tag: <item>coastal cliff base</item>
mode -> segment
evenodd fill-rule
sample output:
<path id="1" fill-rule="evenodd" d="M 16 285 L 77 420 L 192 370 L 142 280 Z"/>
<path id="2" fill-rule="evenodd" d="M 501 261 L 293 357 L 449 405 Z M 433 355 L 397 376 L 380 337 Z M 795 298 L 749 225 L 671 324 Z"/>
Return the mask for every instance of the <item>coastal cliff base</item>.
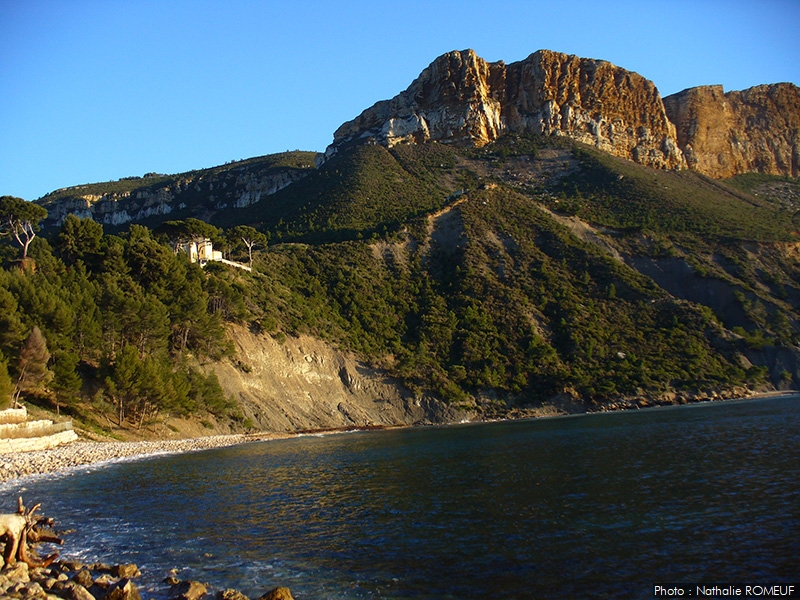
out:
<path id="1" fill-rule="evenodd" d="M 257 334 L 240 325 L 232 325 L 228 331 L 236 347 L 235 359 L 211 366 L 226 393 L 234 397 L 242 410 L 244 421 L 261 430 L 281 432 L 377 427 L 456 422 L 476 419 L 476 411 L 452 406 L 430 397 L 416 397 L 399 382 L 377 369 L 364 365 L 351 354 L 334 348 L 330 344 L 310 336 L 290 337 L 276 339 L 267 334 Z"/>

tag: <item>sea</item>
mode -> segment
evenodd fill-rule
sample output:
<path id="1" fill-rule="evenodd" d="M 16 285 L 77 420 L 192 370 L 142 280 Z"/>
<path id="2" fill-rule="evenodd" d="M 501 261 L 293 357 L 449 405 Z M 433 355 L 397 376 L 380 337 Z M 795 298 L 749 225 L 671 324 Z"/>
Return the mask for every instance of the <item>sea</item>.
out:
<path id="1" fill-rule="evenodd" d="M 87 562 L 136 563 L 144 574 L 136 581 L 144 598 L 166 598 L 166 575 L 206 582 L 211 593 L 233 587 L 255 599 L 276 586 L 288 586 L 296 599 L 652 598 L 657 585 L 800 584 L 800 395 L 541 419 L 302 436 L 192 453 L 145 458 L 88 467 L 1 485 L 0 502 L 12 513 L 19 493 L 68 532 L 61 556 Z"/>

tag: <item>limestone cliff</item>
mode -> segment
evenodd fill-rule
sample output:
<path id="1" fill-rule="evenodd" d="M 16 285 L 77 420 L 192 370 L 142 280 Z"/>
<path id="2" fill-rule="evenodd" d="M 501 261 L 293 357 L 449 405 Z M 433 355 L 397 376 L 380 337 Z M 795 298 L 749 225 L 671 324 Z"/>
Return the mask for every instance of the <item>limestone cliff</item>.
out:
<path id="1" fill-rule="evenodd" d="M 437 140 L 482 145 L 497 138 L 503 130 L 501 115 L 505 69 L 502 63 L 488 64 L 471 50 L 451 52 L 440 57 L 421 73 L 409 88 L 391 100 L 379 102 L 355 119 L 340 126 L 334 135 L 334 145 L 354 138 L 375 137 L 379 142 L 391 147 L 399 142 Z"/>
<path id="2" fill-rule="evenodd" d="M 41 198 L 38 202 L 48 210 L 47 226 L 60 226 L 66 216 L 72 214 L 114 227 L 167 217 L 178 219 L 192 217 L 208 220 L 218 212 L 248 207 L 301 179 L 313 170 L 314 153 L 296 151 L 238 161 L 232 161 L 221 166 L 173 175 L 148 174 L 143 177 L 129 177 L 113 182 L 89 184 L 60 189 Z"/>
<path id="3" fill-rule="evenodd" d="M 507 67 L 504 121 L 509 131 L 563 135 L 594 146 L 611 154 L 631 159 L 639 163 L 658 168 L 677 168 L 683 166 L 683 159 L 676 142 L 675 128 L 667 117 L 659 92 L 654 84 L 640 75 L 618 67 L 606 61 L 590 59 L 543 50 Z"/>
<path id="4" fill-rule="evenodd" d="M 652 82 L 637 74 L 617 67 L 607 62 L 542 50 L 522 61 L 506 65 L 502 62 L 488 63 L 470 50 L 450 52 L 438 58 L 403 92 L 391 100 L 379 102 L 339 128 L 325 155 L 331 155 L 347 142 L 372 138 L 389 147 L 401 142 L 433 140 L 464 145 L 485 145 L 506 131 L 566 136 L 649 166 L 664 168 L 679 168 L 685 164 L 676 142 L 675 128 L 667 117 L 658 91 Z"/>
<path id="5" fill-rule="evenodd" d="M 665 98 L 664 102 L 668 115 L 677 128 L 678 141 L 689 167 L 714 178 L 723 178 L 746 172 L 755 172 L 796 177 L 800 174 L 800 89 L 789 82 L 770 85 L 761 85 L 744 90 L 725 93 L 720 85 L 704 86 L 691 88 Z"/>

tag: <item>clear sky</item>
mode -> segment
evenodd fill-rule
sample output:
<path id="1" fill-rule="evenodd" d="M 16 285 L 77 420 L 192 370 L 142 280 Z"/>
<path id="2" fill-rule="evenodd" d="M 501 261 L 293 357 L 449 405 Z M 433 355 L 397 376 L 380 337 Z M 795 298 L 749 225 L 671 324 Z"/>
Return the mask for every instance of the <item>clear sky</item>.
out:
<path id="1" fill-rule="evenodd" d="M 338 0 L 331 1 L 147 0 L 0 0 L 0 192 L 33 200 L 57 188 L 153 172 L 174 173 L 219 165 L 227 161 L 295 149 L 322 151 L 331 142 L 334 129 L 377 101 L 399 94 L 436 57 L 448 51 L 472 48 L 485 60 L 515 62 L 542 48 L 606 60 L 653 80 L 663 96 L 700 84 L 722 84 L 727 91 L 786 80 L 800 85 L 800 0 L 541 1 L 535 0 L 440 1 Z"/>

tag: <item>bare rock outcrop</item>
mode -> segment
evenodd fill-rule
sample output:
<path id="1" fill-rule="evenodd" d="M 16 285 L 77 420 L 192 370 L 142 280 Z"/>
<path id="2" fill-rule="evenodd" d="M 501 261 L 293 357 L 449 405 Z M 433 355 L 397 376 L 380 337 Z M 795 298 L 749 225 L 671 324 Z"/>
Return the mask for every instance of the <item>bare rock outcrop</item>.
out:
<path id="1" fill-rule="evenodd" d="M 334 134 L 334 147 L 343 142 L 356 138 L 373 137 L 379 142 L 390 147 L 398 143 L 411 141 L 419 143 L 430 140 L 482 145 L 496 139 L 503 130 L 501 116 L 505 69 L 503 63 L 488 63 L 471 50 L 449 52 L 432 62 L 409 87 L 393 99 L 379 102 L 363 112 L 355 119 L 340 126 Z"/>
<path id="2" fill-rule="evenodd" d="M 351 355 L 310 336 L 292 337 L 279 341 L 266 334 L 256 334 L 241 326 L 231 325 L 230 330 L 239 364 L 220 362 L 212 367 L 226 393 L 237 398 L 244 415 L 261 430 L 282 432 L 456 422 L 475 418 L 476 412 L 448 405 L 431 397 L 416 397 L 398 382 L 379 370 L 360 363 Z"/>
<path id="3" fill-rule="evenodd" d="M 606 61 L 589 59 L 541 49 L 521 62 L 510 64 L 507 69 L 504 121 L 509 131 L 566 136 L 615 155 L 657 168 L 680 168 L 685 163 L 677 144 L 675 128 L 667 117 L 659 92 L 653 83 L 637 73 L 625 70 Z"/>
<path id="4" fill-rule="evenodd" d="M 218 211 L 244 208 L 256 203 L 303 178 L 312 171 L 313 153 L 308 153 L 308 164 L 300 152 L 293 159 L 289 153 L 285 155 L 273 155 L 229 163 L 222 166 L 174 175 L 149 174 L 142 177 L 131 177 L 103 184 L 88 184 L 61 189 L 45 196 L 37 201 L 48 210 L 47 226 L 60 226 L 69 213 L 84 219 L 89 218 L 104 225 L 115 227 L 169 215 L 174 211 L 186 211 L 181 214 L 207 220 Z"/>
<path id="5" fill-rule="evenodd" d="M 741 91 L 724 92 L 722 86 L 714 85 L 691 88 L 664 98 L 664 104 L 671 121 L 676 125 L 679 145 L 683 151 L 689 168 L 714 178 L 724 178 L 747 172 L 755 172 L 796 177 L 800 174 L 800 88 L 790 82 L 768 85 L 760 85 Z"/>
<path id="6" fill-rule="evenodd" d="M 538 51 L 522 61 L 507 65 L 502 62 L 488 63 L 471 50 L 450 52 L 436 59 L 408 88 L 393 99 L 379 102 L 339 128 L 325 155 L 331 156 L 346 142 L 371 139 L 389 147 L 402 142 L 422 142 L 431 140 L 462 145 L 482 146 L 506 132 L 530 133 L 566 136 L 643 164 L 660 168 L 679 168 L 686 165 L 677 144 L 675 128 L 669 120 L 655 85 L 644 77 L 606 62 L 544 50 Z"/>

